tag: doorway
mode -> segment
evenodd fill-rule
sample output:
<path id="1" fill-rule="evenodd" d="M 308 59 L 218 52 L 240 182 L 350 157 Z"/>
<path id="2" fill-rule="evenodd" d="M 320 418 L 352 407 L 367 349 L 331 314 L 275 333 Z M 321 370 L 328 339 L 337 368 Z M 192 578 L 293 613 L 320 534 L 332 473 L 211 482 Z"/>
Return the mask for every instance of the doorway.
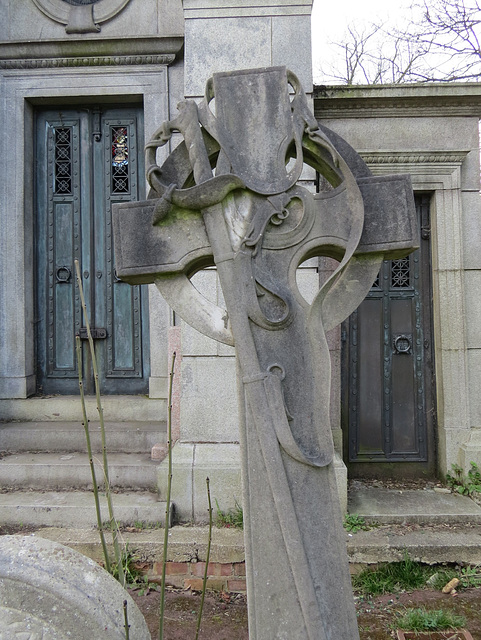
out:
<path id="1" fill-rule="evenodd" d="M 405 258 L 383 262 L 380 272 L 365 300 L 343 325 L 342 334 L 342 421 L 344 433 L 344 456 L 351 477 L 417 477 L 434 475 L 436 470 L 435 439 L 435 412 L 430 244 L 429 195 L 416 195 L 415 199 L 420 229 L 420 249 Z"/>
<path id="2" fill-rule="evenodd" d="M 143 149 L 143 126 L 142 109 L 138 107 L 110 108 L 103 106 L 39 110 L 36 115 L 36 169 L 35 173 L 36 231 L 36 267 L 37 389 L 39 394 L 78 394 L 78 371 L 74 336 L 79 335 L 82 339 L 84 388 L 91 393 L 95 390 L 78 287 L 76 282 L 74 260 L 79 261 L 87 307 L 95 343 L 101 391 L 107 394 L 138 394 L 147 392 L 149 371 L 148 302 L 146 288 L 123 283 L 116 277 L 111 220 L 111 204 L 118 202 L 142 199 L 144 187 Z"/>

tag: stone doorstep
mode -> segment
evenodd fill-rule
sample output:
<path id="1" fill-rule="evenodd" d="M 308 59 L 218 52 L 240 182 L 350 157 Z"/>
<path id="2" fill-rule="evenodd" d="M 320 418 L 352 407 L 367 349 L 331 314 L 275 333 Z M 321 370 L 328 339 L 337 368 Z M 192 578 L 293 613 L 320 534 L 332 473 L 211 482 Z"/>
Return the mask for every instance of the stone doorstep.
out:
<path id="1" fill-rule="evenodd" d="M 361 486 L 350 488 L 348 506 L 349 513 L 361 516 L 369 523 L 402 524 L 406 523 L 433 524 L 446 524 L 481 523 L 481 507 L 468 497 L 453 493 L 440 493 L 433 490 L 423 490 L 405 489 L 401 490 L 378 487 Z"/>
<path id="2" fill-rule="evenodd" d="M 25 399 L 0 399 L 0 414 L 4 421 L 49 422 L 75 421 L 80 425 L 83 419 L 79 395 L 70 396 L 33 397 Z M 139 395 L 102 395 L 102 402 L 104 421 L 109 422 L 138 421 L 140 415 L 144 421 L 161 424 L 166 415 L 166 399 L 157 399 Z M 87 415 L 91 420 L 95 420 L 98 416 L 96 396 L 85 396 Z"/>

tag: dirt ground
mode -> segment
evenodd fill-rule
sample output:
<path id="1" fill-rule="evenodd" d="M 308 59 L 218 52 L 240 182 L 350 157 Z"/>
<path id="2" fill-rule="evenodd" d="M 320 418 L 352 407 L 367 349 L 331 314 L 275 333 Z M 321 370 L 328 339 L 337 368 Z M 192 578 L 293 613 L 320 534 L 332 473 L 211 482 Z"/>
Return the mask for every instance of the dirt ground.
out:
<path id="1" fill-rule="evenodd" d="M 409 593 L 381 596 L 370 599 L 361 597 L 357 597 L 358 622 L 361 640 L 388 640 L 397 637 L 392 626 L 396 611 L 401 611 L 406 607 L 415 607 L 424 606 L 429 609 L 439 609 L 450 610 L 459 615 L 463 615 L 467 621 L 466 628 L 471 634 L 474 640 L 481 640 L 481 588 L 459 591 L 455 596 L 447 595 L 431 590 L 420 590 Z M 199 640 L 248 640 L 246 597 L 238 595 L 230 597 L 226 594 L 208 594 L 206 598 Z M 194 640 L 196 631 L 197 613 L 200 602 L 200 595 L 189 591 L 171 590 L 166 594 L 166 611 L 164 625 L 164 640 Z M 154 591 L 147 595 L 139 595 L 135 592 L 131 593 L 146 618 L 153 640 L 158 639 L 160 594 Z"/>
<path id="2" fill-rule="evenodd" d="M 239 595 L 231 596 L 227 594 L 206 594 L 204 606 L 199 640 L 248 640 L 247 608 L 245 596 Z M 167 590 L 166 595 L 166 607 L 164 621 L 164 640 L 194 640 L 196 635 L 197 620 L 201 597 L 199 593 L 180 590 Z M 136 592 L 129 591 L 144 615 L 153 639 L 157 640 L 159 628 L 159 615 L 160 593 L 154 590 L 147 595 L 140 595 Z"/>
<path id="3" fill-rule="evenodd" d="M 481 588 L 459 590 L 454 596 L 428 589 L 419 590 L 407 593 L 383 595 L 373 598 L 356 595 L 360 640 L 390 640 L 397 637 L 393 628 L 396 612 L 402 612 L 405 608 L 424 606 L 429 609 L 438 609 L 449 610 L 466 618 L 466 629 L 471 633 L 473 640 L 481 640 Z M 209 592 L 206 596 L 199 640 L 248 640 L 247 604 L 245 595 L 216 594 Z M 200 605 L 201 595 L 196 592 L 168 588 L 166 595 L 166 609 L 164 627 L 164 640 L 194 640 L 196 635 L 197 613 Z M 160 592 L 154 590 L 146 595 L 140 595 L 139 591 L 129 590 L 145 617 L 153 640 L 158 639 Z M 27 534 L 38 529 L 37 527 L 16 527 L 0 526 L 0 535 L 19 533 Z M 439 636 L 432 635 L 433 639 L 439 640 Z M 446 638 L 453 640 L 449 633 Z"/>

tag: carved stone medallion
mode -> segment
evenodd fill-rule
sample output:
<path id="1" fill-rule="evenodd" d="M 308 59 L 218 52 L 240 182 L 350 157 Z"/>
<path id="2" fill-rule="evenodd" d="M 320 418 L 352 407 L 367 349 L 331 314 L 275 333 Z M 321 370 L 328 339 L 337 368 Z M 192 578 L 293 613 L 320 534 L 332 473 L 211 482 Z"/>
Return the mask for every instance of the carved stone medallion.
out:
<path id="1" fill-rule="evenodd" d="M 52 20 L 65 25 L 67 33 L 91 33 L 100 31 L 100 24 L 111 19 L 123 10 L 130 0 L 32 0 L 39 10 Z"/>

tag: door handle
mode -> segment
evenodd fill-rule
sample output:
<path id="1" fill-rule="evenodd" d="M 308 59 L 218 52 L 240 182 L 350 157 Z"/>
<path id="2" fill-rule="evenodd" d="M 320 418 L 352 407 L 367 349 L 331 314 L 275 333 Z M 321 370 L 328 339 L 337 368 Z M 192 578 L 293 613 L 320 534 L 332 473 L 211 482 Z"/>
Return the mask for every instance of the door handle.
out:
<path id="1" fill-rule="evenodd" d="M 64 265 L 65 266 L 61 266 L 57 267 L 55 275 L 56 275 L 56 281 L 59 283 L 67 283 L 70 281 L 71 275 L 71 269 L 68 267 Z"/>
<path id="2" fill-rule="evenodd" d="M 412 334 L 400 334 L 394 337 L 393 342 L 394 349 L 397 354 L 410 354 L 412 347 Z"/>

